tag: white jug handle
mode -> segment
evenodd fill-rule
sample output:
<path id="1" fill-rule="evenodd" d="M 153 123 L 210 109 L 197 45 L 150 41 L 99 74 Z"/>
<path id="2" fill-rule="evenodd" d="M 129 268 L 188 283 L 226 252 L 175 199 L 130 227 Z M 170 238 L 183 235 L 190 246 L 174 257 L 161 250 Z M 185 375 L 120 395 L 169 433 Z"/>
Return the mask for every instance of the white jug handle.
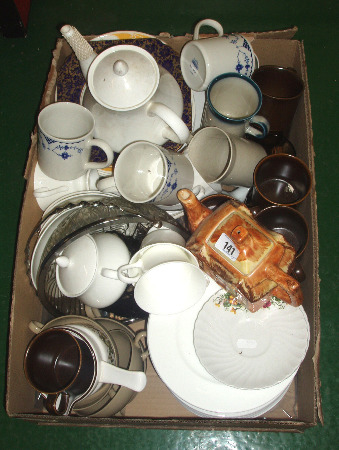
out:
<path id="1" fill-rule="evenodd" d="M 106 362 L 102 361 L 100 364 L 100 373 L 99 382 L 121 385 L 130 389 L 137 392 L 141 392 L 145 388 L 147 381 L 146 374 L 141 371 L 131 371 L 117 367 Z"/>
<path id="2" fill-rule="evenodd" d="M 37 321 L 31 321 L 28 326 L 31 331 L 35 334 L 39 334 L 44 326 L 43 324 Z"/>
<path id="3" fill-rule="evenodd" d="M 246 129 L 246 134 L 248 134 L 258 138 L 262 138 L 266 137 L 270 129 L 270 125 L 266 118 L 257 114 L 250 119 L 250 122 Z M 252 124 L 254 124 L 261 128 L 259 129 L 258 129 L 252 126 Z"/>
<path id="4" fill-rule="evenodd" d="M 154 102 L 150 102 L 147 108 L 147 114 L 150 116 L 157 116 L 165 122 L 169 126 L 170 130 L 165 130 L 162 137 L 170 139 L 176 143 L 183 144 L 187 141 L 190 136 L 190 132 L 187 126 L 180 117 L 179 117 L 169 108 L 162 103 Z M 170 131 L 169 135 L 165 134 Z"/>
<path id="5" fill-rule="evenodd" d="M 101 271 L 101 274 L 103 277 L 117 280 L 118 278 L 117 270 L 107 268 L 103 268 Z"/>
<path id="6" fill-rule="evenodd" d="M 107 161 L 103 162 L 88 162 L 84 164 L 85 169 L 102 169 L 107 167 L 111 165 L 113 161 L 114 157 L 114 153 L 110 146 L 104 141 L 100 139 L 90 139 L 87 143 L 87 148 L 90 147 L 95 146 L 100 147 L 102 151 L 106 154 Z"/>
<path id="7" fill-rule="evenodd" d="M 215 29 L 217 32 L 219 36 L 223 36 L 224 33 L 222 25 L 218 22 L 212 19 L 204 19 L 197 23 L 197 25 L 195 27 L 193 36 L 193 40 L 197 40 L 199 39 L 199 35 L 200 29 L 203 25 L 209 26 Z"/>

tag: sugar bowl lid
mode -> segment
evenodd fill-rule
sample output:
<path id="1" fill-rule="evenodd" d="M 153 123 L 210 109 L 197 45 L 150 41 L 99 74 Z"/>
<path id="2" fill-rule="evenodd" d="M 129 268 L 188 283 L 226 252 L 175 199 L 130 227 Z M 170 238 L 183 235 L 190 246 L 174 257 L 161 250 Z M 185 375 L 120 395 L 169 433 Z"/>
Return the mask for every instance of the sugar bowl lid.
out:
<path id="1" fill-rule="evenodd" d="M 63 294 L 69 297 L 77 297 L 87 290 L 92 282 L 96 272 L 97 266 L 97 247 L 93 238 L 89 235 L 84 235 L 65 248 L 61 255 L 56 258 L 56 280 L 59 288 Z"/>
<path id="2" fill-rule="evenodd" d="M 92 95 L 98 103 L 107 108 L 119 111 L 126 111 L 140 107 L 151 99 L 157 90 L 160 78 L 159 68 L 156 61 L 150 53 L 140 47 L 132 45 L 116 45 L 105 50 L 96 57 L 89 68 L 88 75 L 88 86 Z"/>

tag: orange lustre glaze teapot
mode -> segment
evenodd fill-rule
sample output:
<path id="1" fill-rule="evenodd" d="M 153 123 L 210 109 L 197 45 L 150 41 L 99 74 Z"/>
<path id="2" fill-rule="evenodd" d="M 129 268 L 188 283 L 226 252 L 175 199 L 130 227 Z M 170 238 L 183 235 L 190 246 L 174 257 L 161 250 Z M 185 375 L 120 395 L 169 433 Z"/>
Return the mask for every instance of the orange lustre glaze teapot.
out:
<path id="1" fill-rule="evenodd" d="M 226 289 L 230 283 L 239 291 L 241 300 L 250 311 L 254 312 L 265 305 L 273 295 L 294 306 L 298 306 L 304 301 L 300 285 L 289 273 L 294 266 L 296 251 L 285 239 L 281 234 L 268 230 L 257 223 L 246 206 L 232 199 L 212 211 L 202 204 L 189 189 L 183 189 L 178 192 L 178 198 L 184 209 L 192 234 L 185 246 L 198 258 L 201 268 L 221 286 Z"/>

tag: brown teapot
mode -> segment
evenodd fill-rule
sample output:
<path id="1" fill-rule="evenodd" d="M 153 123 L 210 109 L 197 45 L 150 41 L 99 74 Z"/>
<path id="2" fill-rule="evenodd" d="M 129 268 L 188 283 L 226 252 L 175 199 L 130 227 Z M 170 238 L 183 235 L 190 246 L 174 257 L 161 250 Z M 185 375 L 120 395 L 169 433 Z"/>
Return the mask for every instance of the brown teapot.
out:
<path id="1" fill-rule="evenodd" d="M 201 203 L 189 189 L 183 189 L 178 192 L 178 198 L 184 209 L 190 230 L 192 234 L 186 244 L 187 248 L 198 258 L 201 268 L 207 273 L 221 286 L 225 288 L 231 284 L 236 287 L 244 301 L 245 305 L 250 311 L 254 312 L 267 303 L 270 298 L 274 296 L 294 306 L 299 306 L 303 300 L 303 295 L 299 282 L 289 274 L 292 270 L 295 262 L 296 251 L 285 239 L 281 234 L 268 230 L 260 225 L 253 217 L 249 209 L 243 204 L 231 199 L 212 211 Z"/>

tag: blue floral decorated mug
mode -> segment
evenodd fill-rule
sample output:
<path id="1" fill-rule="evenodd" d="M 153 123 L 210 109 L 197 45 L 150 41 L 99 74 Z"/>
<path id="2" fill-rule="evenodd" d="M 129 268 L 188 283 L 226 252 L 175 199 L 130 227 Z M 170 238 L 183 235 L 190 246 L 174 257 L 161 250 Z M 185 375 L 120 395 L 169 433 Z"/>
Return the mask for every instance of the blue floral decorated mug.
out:
<path id="1" fill-rule="evenodd" d="M 151 202 L 158 205 L 165 206 L 172 206 L 178 203 L 177 194 L 178 190 L 184 187 L 192 190 L 194 182 L 194 170 L 192 164 L 185 155 L 164 149 L 152 143 L 145 141 L 137 141 L 125 147 L 119 155 L 114 168 L 114 179 L 116 187 L 121 195 L 128 200 L 135 203 L 142 203 Z"/>
<path id="2" fill-rule="evenodd" d="M 89 169 L 100 169 L 111 165 L 113 160 L 114 154 L 110 146 L 104 141 L 100 139 L 93 139 L 93 132 L 95 124 L 93 114 L 82 106 L 69 102 L 58 102 L 49 105 L 42 109 L 38 117 L 38 159 L 39 165 L 44 174 L 51 178 L 58 180 L 73 180 L 78 178 L 85 174 Z M 100 147 L 106 155 L 107 159 L 105 162 L 90 162 L 92 146 Z"/>
<path id="3" fill-rule="evenodd" d="M 214 78 L 223 73 L 232 72 L 243 74 L 250 77 L 255 69 L 259 66 L 259 62 L 249 41 L 243 36 L 239 34 L 234 34 L 224 35 L 223 28 L 217 21 L 210 19 L 205 19 L 197 23 L 195 27 L 192 41 L 190 41 L 183 47 L 180 58 L 181 69 L 185 81 L 192 90 L 198 91 L 202 91 L 206 90 L 209 84 Z M 217 37 L 200 38 L 199 34 L 201 26 L 209 26 L 215 29 L 219 33 Z"/>

